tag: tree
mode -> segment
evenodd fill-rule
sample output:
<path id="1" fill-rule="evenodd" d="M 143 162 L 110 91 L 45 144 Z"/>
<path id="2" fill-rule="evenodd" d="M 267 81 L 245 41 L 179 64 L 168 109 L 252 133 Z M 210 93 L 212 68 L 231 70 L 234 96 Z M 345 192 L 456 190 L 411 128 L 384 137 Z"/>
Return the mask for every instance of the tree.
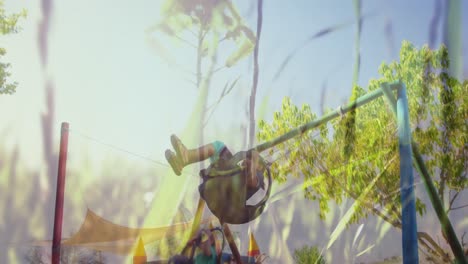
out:
<path id="1" fill-rule="evenodd" d="M 0 35 L 4 35 L 16 33 L 18 32 L 20 28 L 17 25 L 18 20 L 22 17 L 26 17 L 26 11 L 24 10 L 20 13 L 7 15 L 4 9 L 4 1 L 0 0 Z M 15 92 L 17 86 L 17 82 L 11 82 L 7 79 L 11 76 L 11 73 L 7 70 L 11 67 L 10 63 L 3 62 L 3 58 L 6 53 L 6 49 L 1 47 L 0 48 L 0 94 L 11 94 Z"/>
<path id="2" fill-rule="evenodd" d="M 396 228 L 401 229 L 401 211 L 399 187 L 398 142 L 396 135 L 396 122 L 382 97 L 356 110 L 356 120 L 354 150 L 347 158 L 342 150 L 347 145 L 346 132 L 346 118 L 337 119 L 327 126 L 321 126 L 317 132 L 304 133 L 303 137 L 288 141 L 278 147 L 283 153 L 272 166 L 272 172 L 276 180 L 282 182 L 286 181 L 288 176 L 304 177 L 304 193 L 306 198 L 318 201 L 320 208 L 319 216 L 325 220 L 331 200 L 339 204 L 346 199 L 360 200 L 348 225 L 365 218 L 371 214 L 379 217 Z M 418 145 L 438 190 L 438 194 L 449 211 L 461 209 L 467 205 L 457 205 L 457 199 L 468 185 L 467 173 L 468 99 L 465 95 L 468 90 L 468 82 L 461 83 L 448 74 L 449 65 L 447 49 L 443 47 L 434 51 L 425 46 L 419 50 L 405 41 L 401 47 L 399 63 L 382 64 L 379 71 L 382 77 L 369 83 L 368 91 L 378 89 L 382 83 L 402 80 L 407 88 L 413 139 Z M 316 116 L 308 105 L 303 105 L 301 109 L 292 104 L 290 99 L 285 98 L 280 112 L 276 112 L 271 123 L 260 121 L 258 137 L 262 140 L 269 140 L 286 132 L 291 128 L 313 120 Z M 439 262 L 450 262 L 449 254 L 437 244 L 429 234 L 419 231 L 419 244 L 431 258 Z M 420 216 L 426 214 L 426 205 L 417 197 L 416 209 Z M 365 197 L 359 197 L 372 181 L 376 182 Z M 366 90 L 361 87 L 357 87 L 358 96 L 365 94 Z M 275 150 L 270 150 L 270 155 L 274 154 Z"/>
<path id="3" fill-rule="evenodd" d="M 294 255 L 293 257 L 296 264 L 326 264 L 326 262 L 319 250 L 318 247 L 314 246 L 305 246 L 303 247 L 294 251 Z"/>
<path id="4" fill-rule="evenodd" d="M 197 125 L 195 130 L 200 130 L 198 140 L 200 145 L 203 141 L 203 129 L 221 100 L 234 88 L 238 79 L 225 85 L 217 102 L 210 106 L 207 105 L 207 98 L 213 74 L 223 69 L 232 67 L 242 59 L 251 54 L 254 49 L 257 39 L 255 35 L 250 28 L 246 26 L 235 5 L 230 1 L 223 0 L 219 1 L 209 1 L 165 0 L 161 9 L 163 20 L 152 27 L 147 32 L 154 33 L 163 33 L 173 42 L 185 44 L 189 47 L 194 49 L 196 56 L 194 63 L 194 71 L 182 69 L 191 73 L 195 77 L 194 81 L 189 76 L 189 81 L 194 84 L 199 91 L 199 95 L 192 120 L 202 125 Z M 165 48 L 159 38 L 151 38 L 152 43 L 157 49 L 161 57 L 167 61 L 170 65 L 182 68 Z M 220 47 L 223 47 L 228 55 L 224 60 L 224 65 L 218 65 L 218 60 Z M 183 64 L 188 64 L 186 57 Z"/>
<path id="5" fill-rule="evenodd" d="M 228 57 L 225 62 L 225 67 L 231 67 L 241 59 L 250 54 L 254 47 L 256 40 L 254 33 L 244 24 L 235 6 L 229 1 L 224 0 L 218 1 L 208 1 L 166 0 L 162 7 L 163 21 L 150 28 L 149 32 L 163 32 L 174 39 L 181 41 L 196 49 L 197 49 L 197 63 L 196 82 L 198 86 L 203 78 L 201 70 L 202 59 L 213 56 L 221 42 L 228 40 L 233 41 L 236 47 Z M 167 54 L 161 54 L 164 58 L 168 59 Z M 158 48 L 163 48 L 160 44 Z M 194 39 L 197 43 L 193 43 Z"/>

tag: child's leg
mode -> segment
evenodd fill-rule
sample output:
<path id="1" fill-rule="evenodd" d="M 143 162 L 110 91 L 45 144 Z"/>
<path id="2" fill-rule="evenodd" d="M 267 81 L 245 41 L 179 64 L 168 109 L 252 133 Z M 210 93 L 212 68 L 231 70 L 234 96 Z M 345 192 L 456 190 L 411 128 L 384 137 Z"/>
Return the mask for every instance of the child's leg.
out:
<path id="1" fill-rule="evenodd" d="M 218 141 L 212 142 L 214 143 L 207 144 L 196 149 L 187 149 L 178 137 L 172 134 L 171 139 L 171 143 L 178 157 L 181 159 L 184 166 L 190 164 L 202 161 L 210 158 L 211 162 L 215 162 L 219 157 L 221 150 L 225 147 L 224 143 Z"/>
<path id="2" fill-rule="evenodd" d="M 171 137 L 171 143 L 176 153 L 174 154 L 171 150 L 166 150 L 166 158 L 177 175 L 180 175 L 182 168 L 190 164 L 202 161 L 210 158 L 212 163 L 217 161 L 221 152 L 225 147 L 224 143 L 217 141 L 200 147 L 196 149 L 187 149 L 177 136 L 173 135 Z"/>

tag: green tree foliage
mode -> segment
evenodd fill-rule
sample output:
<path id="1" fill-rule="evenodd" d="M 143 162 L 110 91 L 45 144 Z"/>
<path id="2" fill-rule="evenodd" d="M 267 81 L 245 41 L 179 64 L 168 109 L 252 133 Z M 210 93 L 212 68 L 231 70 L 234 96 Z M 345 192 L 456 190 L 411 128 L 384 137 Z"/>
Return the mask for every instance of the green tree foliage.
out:
<path id="1" fill-rule="evenodd" d="M 20 13 L 7 15 L 4 9 L 4 1 L 0 0 L 0 35 L 5 35 L 14 33 L 18 33 L 19 28 L 17 25 L 18 20 L 22 17 L 26 17 L 26 11 L 24 10 Z M 15 92 L 17 86 L 17 82 L 10 82 L 8 79 L 11 74 L 7 69 L 11 67 L 10 63 L 3 62 L 3 58 L 7 52 L 5 48 L 0 47 L 0 94 L 11 94 Z"/>
<path id="2" fill-rule="evenodd" d="M 277 181 L 284 182 L 289 176 L 304 177 L 303 189 L 306 198 L 318 201 L 320 208 L 319 216 L 325 220 L 331 200 L 339 204 L 346 199 L 357 199 L 370 183 L 378 177 L 374 188 L 370 189 L 366 196 L 360 198 L 360 202 L 348 224 L 355 223 L 371 214 L 378 216 L 395 227 L 401 228 L 401 217 L 397 129 L 396 122 L 384 99 L 380 98 L 356 110 L 356 118 L 354 150 L 350 156 L 345 156 L 343 150 L 348 142 L 346 136 L 346 118 L 338 119 L 328 125 L 282 144 L 279 152 L 283 153 L 272 166 L 272 173 Z M 367 91 L 361 87 L 356 87 L 357 96 L 361 96 L 368 92 L 379 88 L 382 83 L 400 80 L 407 85 L 407 89 L 414 141 L 418 144 L 427 166 L 438 189 L 438 194 L 444 202 L 448 211 L 459 209 L 455 202 L 460 192 L 464 191 L 468 185 L 467 168 L 468 149 L 467 145 L 468 129 L 467 123 L 468 117 L 468 82 L 461 83 L 448 75 L 449 64 L 447 50 L 443 47 L 434 51 L 425 46 L 418 50 L 408 42 L 403 42 L 400 53 L 400 61 L 381 65 L 379 72 L 382 78 L 370 81 Z M 280 112 L 276 112 L 271 123 L 260 121 L 258 136 L 260 140 L 266 141 L 283 134 L 293 128 L 317 118 L 308 105 L 304 105 L 300 108 L 292 104 L 290 98 L 285 98 Z M 425 236 L 425 241 L 420 237 L 420 243 L 429 250 L 442 252 L 429 236 Z M 426 211 L 426 205 L 417 197 L 416 210 L 422 216 Z"/>
<path id="3" fill-rule="evenodd" d="M 314 246 L 305 246 L 303 247 L 295 250 L 294 253 L 293 257 L 296 264 L 325 264 L 326 262 L 319 250 L 318 247 Z"/>
<path id="4" fill-rule="evenodd" d="M 212 56 L 217 49 L 220 42 L 227 40 L 233 41 L 236 48 L 228 57 L 225 62 L 225 67 L 231 67 L 241 59 L 248 55 L 253 51 L 256 40 L 255 34 L 243 22 L 235 6 L 229 1 L 204 1 L 182 0 L 167 0 L 163 5 L 161 11 L 163 17 L 163 21 L 150 29 L 150 31 L 161 31 L 176 39 L 184 41 L 197 48 L 201 57 Z M 188 32 L 196 35 L 198 44 L 196 45 L 191 44 L 183 35 Z M 197 32 L 193 33 L 194 28 Z"/>

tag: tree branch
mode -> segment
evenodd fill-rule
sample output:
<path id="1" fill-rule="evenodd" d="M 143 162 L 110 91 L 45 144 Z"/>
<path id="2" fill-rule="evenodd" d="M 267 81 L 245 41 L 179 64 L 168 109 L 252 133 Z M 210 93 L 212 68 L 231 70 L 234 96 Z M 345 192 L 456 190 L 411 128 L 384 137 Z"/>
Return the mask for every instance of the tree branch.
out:
<path id="1" fill-rule="evenodd" d="M 206 33 L 204 31 L 203 25 L 202 27 L 201 25 L 199 30 L 198 37 L 197 56 L 196 75 L 196 79 L 197 89 L 200 89 L 200 87 L 202 76 L 201 69 L 202 61 L 202 57 L 203 41 Z"/>
<path id="2" fill-rule="evenodd" d="M 456 210 L 468 207 L 468 204 L 461 206 L 452 208 L 451 210 L 453 211 Z"/>
<path id="3" fill-rule="evenodd" d="M 442 203 L 444 203 L 445 197 L 444 198 L 444 193 L 445 187 L 446 177 L 442 171 L 441 173 L 439 187 L 438 193 L 440 198 L 441 198 Z"/>
<path id="4" fill-rule="evenodd" d="M 395 190 L 391 192 L 390 192 L 383 197 L 383 199 L 387 200 L 388 199 L 389 199 L 395 195 L 401 192 L 400 188 L 399 188 Z M 418 183 L 413 183 L 412 187 L 416 187 L 418 184 L 422 184 L 422 182 L 416 182 Z"/>
<path id="5" fill-rule="evenodd" d="M 394 220 L 383 212 L 374 207 L 372 203 L 367 202 L 361 199 L 360 202 L 362 205 L 371 211 L 376 215 L 380 217 L 384 220 L 389 223 L 393 226 L 401 229 L 401 222 L 398 220 Z M 336 184 L 337 184 L 352 198 L 357 201 L 360 197 L 355 193 L 349 190 L 335 178 L 335 176 L 331 174 L 329 170 L 324 167 L 323 164 L 318 164 L 319 168 L 323 171 L 321 172 L 324 173 L 329 177 L 334 180 Z M 387 163 L 384 167 L 382 171 L 375 177 L 380 177 L 388 168 L 392 162 L 396 159 L 396 155 L 394 155 L 394 157 L 389 161 Z"/>
<path id="6" fill-rule="evenodd" d="M 446 212 L 447 213 L 452 210 L 454 210 L 453 205 L 453 204 L 457 197 L 460 193 L 461 192 L 457 192 L 452 196 L 454 197 L 450 198 L 452 190 L 449 190 L 449 199 L 450 199 L 449 203 L 449 207 Z"/>
<path id="7" fill-rule="evenodd" d="M 465 247 L 466 243 L 465 244 L 464 240 L 466 233 L 466 231 L 465 231 L 462 236 L 461 239 L 462 247 Z"/>
<path id="8" fill-rule="evenodd" d="M 197 49 L 197 46 L 185 39 L 184 39 L 181 37 L 175 34 L 174 33 L 174 37 L 179 40 L 186 44 L 195 49 Z"/>
<path id="9" fill-rule="evenodd" d="M 219 66 L 219 67 L 211 71 L 210 74 L 213 74 L 226 68 L 226 66 Z"/>
<path id="10" fill-rule="evenodd" d="M 449 255 L 432 239 L 432 237 L 425 232 L 418 232 L 418 240 L 427 242 L 433 247 L 430 247 L 430 251 L 431 250 L 444 260 L 446 262 L 451 262 Z M 430 245 L 425 244 L 428 246 Z"/>

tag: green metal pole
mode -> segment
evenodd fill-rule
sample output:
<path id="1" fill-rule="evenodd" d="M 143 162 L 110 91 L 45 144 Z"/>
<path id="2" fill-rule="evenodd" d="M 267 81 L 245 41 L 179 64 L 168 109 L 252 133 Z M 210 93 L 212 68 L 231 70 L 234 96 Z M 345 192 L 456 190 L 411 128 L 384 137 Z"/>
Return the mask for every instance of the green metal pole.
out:
<path id="1" fill-rule="evenodd" d="M 463 250 L 461 246 L 449 219 L 446 213 L 442 202 L 437 194 L 437 192 L 430 175 L 425 165 L 416 143 L 412 139 L 411 143 L 413 155 L 413 161 L 415 164 L 416 168 L 422 177 L 427 192 L 441 225 L 443 234 L 448 238 L 448 242 L 456 259 L 458 263 L 462 264 L 466 264 L 467 261 L 464 255 Z M 397 103 L 394 96 L 390 91 L 396 87 L 387 84 L 383 84 L 382 89 L 395 115 L 397 114 Z"/>
<path id="2" fill-rule="evenodd" d="M 456 259 L 458 264 L 468 264 L 468 262 L 464 254 L 463 249 L 461 245 L 450 221 L 447 215 L 442 202 L 437 194 L 436 189 L 433 183 L 430 175 L 424 163 L 423 159 L 415 142 L 412 140 L 412 148 L 414 161 L 419 172 L 421 174 L 432 204 L 441 224 L 442 231 L 447 238 L 449 244 Z"/>
<path id="3" fill-rule="evenodd" d="M 361 97 L 355 101 L 325 115 L 320 118 L 305 124 L 297 128 L 292 130 L 285 134 L 274 139 L 258 145 L 253 149 L 259 152 L 261 152 L 273 147 L 297 136 L 301 135 L 309 130 L 313 129 L 333 119 L 343 115 L 351 110 L 366 104 L 375 99 L 385 94 L 396 117 L 397 109 L 397 102 L 391 91 L 397 89 L 402 86 L 402 82 L 395 82 L 393 83 L 386 83 L 382 85 L 381 89 L 376 90 Z M 414 163 L 422 178 L 432 204 L 442 226 L 442 230 L 448 239 L 452 250 L 459 264 L 460 263 L 466 263 L 468 264 L 464 256 L 462 248 L 444 209 L 443 205 L 437 194 L 436 190 L 415 142 L 411 139 L 412 154 Z"/>
<path id="4" fill-rule="evenodd" d="M 355 101 L 339 108 L 339 109 L 331 112 L 325 115 L 318 119 L 314 120 L 299 127 L 290 131 L 285 134 L 274 139 L 263 143 L 256 146 L 254 150 L 261 152 L 265 150 L 273 147 L 297 136 L 301 135 L 309 130 L 313 129 L 335 118 L 339 117 L 356 108 L 366 104 L 379 97 L 383 95 L 383 91 L 381 89 L 377 89 L 359 98 Z M 390 89 L 395 89 L 398 87 L 396 85 L 392 84 Z"/>

